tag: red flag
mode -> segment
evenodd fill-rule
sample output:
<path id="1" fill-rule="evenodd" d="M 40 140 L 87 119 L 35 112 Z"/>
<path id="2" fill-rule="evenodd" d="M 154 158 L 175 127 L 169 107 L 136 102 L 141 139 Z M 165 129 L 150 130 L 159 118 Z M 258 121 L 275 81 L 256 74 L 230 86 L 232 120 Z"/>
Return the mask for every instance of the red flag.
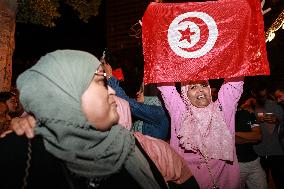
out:
<path id="1" fill-rule="evenodd" d="M 142 21 L 142 38 L 145 64 L 144 67 L 144 80 L 145 84 L 149 83 L 170 82 L 176 82 L 192 80 L 202 80 L 253 75 L 268 75 L 270 74 L 266 51 L 263 19 L 259 0 L 220 0 L 218 1 L 179 3 L 150 3 L 145 12 Z"/>

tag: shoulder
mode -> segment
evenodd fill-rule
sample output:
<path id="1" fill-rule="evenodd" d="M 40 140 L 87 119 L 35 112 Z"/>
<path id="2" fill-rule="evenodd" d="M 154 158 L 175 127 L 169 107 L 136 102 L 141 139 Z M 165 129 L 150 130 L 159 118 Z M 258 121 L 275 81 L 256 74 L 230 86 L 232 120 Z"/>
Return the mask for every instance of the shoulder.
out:
<path id="1" fill-rule="evenodd" d="M 1 154 L 1 158 L 3 158 L 3 154 L 5 156 L 11 154 L 9 153 L 24 154 L 25 152 L 25 148 L 26 148 L 28 143 L 28 139 L 24 136 L 18 136 L 14 133 L 11 133 L 0 139 L 0 146 Z"/>
<path id="2" fill-rule="evenodd" d="M 281 106 L 282 105 L 276 104 L 278 103 L 272 100 L 268 99 L 268 101 L 267 99 L 265 105 L 267 108 L 271 108 L 277 110 L 281 110 L 282 113 L 283 111 L 283 110 Z"/>

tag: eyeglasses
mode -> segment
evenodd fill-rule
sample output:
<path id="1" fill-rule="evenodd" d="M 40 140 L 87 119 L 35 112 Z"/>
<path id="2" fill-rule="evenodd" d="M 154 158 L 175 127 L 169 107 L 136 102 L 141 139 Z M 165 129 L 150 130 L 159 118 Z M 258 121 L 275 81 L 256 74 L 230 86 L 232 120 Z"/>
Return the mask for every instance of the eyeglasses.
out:
<path id="1" fill-rule="evenodd" d="M 95 73 L 95 75 L 102 76 L 106 77 L 106 73 L 103 71 L 96 70 Z"/>
<path id="2" fill-rule="evenodd" d="M 105 72 L 97 70 L 95 71 L 95 75 L 99 76 L 103 76 L 102 82 L 103 81 L 105 87 L 107 88 L 108 84 L 107 80 L 107 76 Z"/>

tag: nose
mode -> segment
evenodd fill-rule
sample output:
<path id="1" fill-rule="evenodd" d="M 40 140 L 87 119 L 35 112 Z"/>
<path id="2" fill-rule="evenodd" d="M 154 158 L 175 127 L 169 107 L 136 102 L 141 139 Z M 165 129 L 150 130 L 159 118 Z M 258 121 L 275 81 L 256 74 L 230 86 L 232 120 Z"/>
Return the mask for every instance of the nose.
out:
<path id="1" fill-rule="evenodd" d="M 117 94 L 116 93 L 114 89 L 109 86 L 108 87 L 108 94 L 113 95 Z"/>
<path id="2" fill-rule="evenodd" d="M 196 86 L 198 87 L 198 91 L 200 91 L 200 92 L 204 90 L 203 86 Z"/>

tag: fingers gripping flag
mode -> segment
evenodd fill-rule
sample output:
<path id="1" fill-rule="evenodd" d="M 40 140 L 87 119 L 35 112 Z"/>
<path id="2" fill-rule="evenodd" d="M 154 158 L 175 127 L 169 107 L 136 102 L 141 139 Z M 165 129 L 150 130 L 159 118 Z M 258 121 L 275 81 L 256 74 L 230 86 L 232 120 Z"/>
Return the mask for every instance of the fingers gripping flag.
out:
<path id="1" fill-rule="evenodd" d="M 149 83 L 170 82 L 176 82 L 192 80 L 198 80 L 258 75 L 269 75 L 269 66 L 266 53 L 263 19 L 259 0 L 221 0 L 219 1 L 198 2 L 184 3 L 150 3 L 145 12 L 142 21 L 142 37 L 144 58 L 145 62 L 144 69 L 144 80 L 145 84 Z"/>

